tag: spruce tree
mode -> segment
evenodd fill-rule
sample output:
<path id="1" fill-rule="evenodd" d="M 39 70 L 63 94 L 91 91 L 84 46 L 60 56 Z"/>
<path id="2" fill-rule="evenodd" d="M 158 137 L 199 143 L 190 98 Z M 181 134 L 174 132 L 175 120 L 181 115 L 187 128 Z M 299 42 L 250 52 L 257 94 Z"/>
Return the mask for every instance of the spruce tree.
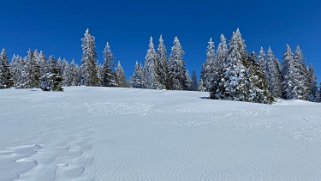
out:
<path id="1" fill-rule="evenodd" d="M 213 81 L 217 81 L 213 79 L 217 78 L 217 77 L 218 69 L 217 71 L 218 65 L 215 54 L 215 48 L 214 43 L 212 40 L 212 38 L 210 38 L 207 49 L 206 53 L 206 57 L 207 57 L 205 62 L 203 65 L 202 73 L 201 78 L 202 86 L 201 84 L 202 91 L 209 91 L 211 86 L 212 86 Z"/>
<path id="2" fill-rule="evenodd" d="M 135 69 L 132 76 L 130 80 L 131 87 L 136 88 L 145 88 L 146 86 L 144 74 L 142 66 L 136 61 L 135 68 Z"/>
<path id="3" fill-rule="evenodd" d="M 278 60 L 276 59 L 271 48 L 269 46 L 267 57 L 267 77 L 269 85 L 269 89 L 273 96 L 273 97 L 280 98 L 282 97 L 282 79 L 281 72 L 280 72 Z"/>
<path id="4" fill-rule="evenodd" d="M 113 71 L 114 67 L 114 58 L 112 52 L 111 52 L 109 43 L 107 42 L 104 49 L 104 62 L 102 70 L 102 86 L 107 87 L 115 87 L 117 86 L 114 75 L 115 75 Z"/>
<path id="5" fill-rule="evenodd" d="M 71 86 L 79 86 L 80 84 L 80 75 L 79 77 L 80 72 L 81 72 L 79 67 L 75 62 L 73 59 L 71 63 L 70 62 L 71 73 L 70 78 L 71 76 Z"/>
<path id="6" fill-rule="evenodd" d="M 317 102 L 321 102 L 321 83 L 320 81 L 318 94 L 317 98 Z"/>
<path id="7" fill-rule="evenodd" d="M 170 57 L 168 66 L 169 84 L 172 90 L 185 90 L 187 89 L 186 84 L 187 79 L 186 78 L 186 71 L 185 64 L 183 58 L 184 52 L 178 38 L 176 36 L 174 39 L 173 48 L 172 46 Z"/>
<path id="8" fill-rule="evenodd" d="M 17 55 L 13 57 L 12 64 L 12 69 L 13 77 L 15 84 L 14 84 L 16 88 L 29 88 L 29 84 L 28 67 L 26 59 L 24 59 L 21 57 Z"/>
<path id="9" fill-rule="evenodd" d="M 245 75 L 246 79 L 245 82 L 248 82 L 244 85 L 246 85 L 245 89 L 247 93 L 245 94 L 247 95 L 246 100 L 250 102 L 262 103 L 269 104 L 271 103 L 275 100 L 269 90 L 268 82 L 262 66 L 261 65 L 256 59 L 256 55 L 257 54 L 253 53 L 249 56 L 248 62 L 247 60 L 248 65 L 244 65 L 246 66 L 246 71 Z"/>
<path id="10" fill-rule="evenodd" d="M 228 54 L 228 50 L 229 52 L 225 36 L 222 33 L 220 37 L 220 42 L 218 46 L 217 55 L 218 64 L 221 65 L 222 65 Z"/>
<path id="11" fill-rule="evenodd" d="M 193 83 L 189 73 L 190 72 L 186 71 L 186 86 L 185 90 L 186 90 L 192 91 L 192 85 L 193 87 L 192 83 Z"/>
<path id="12" fill-rule="evenodd" d="M 318 93 L 318 89 L 317 80 L 314 69 L 312 65 L 310 65 L 308 70 L 309 80 L 309 89 L 308 100 L 313 102 L 317 102 Z"/>
<path id="13" fill-rule="evenodd" d="M 10 68 L 10 66 L 6 53 L 5 49 L 2 49 L 0 56 L 0 88 L 9 88 L 13 86 L 14 84 L 13 78 L 12 75 Z"/>
<path id="14" fill-rule="evenodd" d="M 72 74 L 72 65 L 68 63 L 65 68 L 63 75 L 63 86 L 71 86 L 72 84 L 72 77 L 73 79 Z"/>
<path id="15" fill-rule="evenodd" d="M 264 47 L 261 47 L 258 58 L 258 61 L 262 68 L 265 75 L 268 75 L 268 70 L 267 61 L 267 57 L 263 48 Z"/>
<path id="16" fill-rule="evenodd" d="M 117 87 L 127 87 L 127 83 L 125 73 L 123 67 L 122 67 L 120 62 L 118 60 L 118 64 L 115 71 L 115 81 L 117 85 Z"/>
<path id="17" fill-rule="evenodd" d="M 241 46 L 243 47 L 239 47 L 240 38 L 238 34 L 234 33 L 233 32 L 233 36 L 231 40 L 229 53 L 224 64 L 223 70 L 224 72 L 224 86 L 225 90 L 224 95 L 224 99 L 226 99 L 244 101 L 246 97 L 245 86 L 245 80 L 244 76 L 245 72 L 245 68 L 242 61 L 242 53 L 246 52 L 246 51 L 242 49 L 246 46 L 244 45 Z"/>
<path id="18" fill-rule="evenodd" d="M 192 83 L 191 90 L 194 91 L 198 91 L 198 87 L 199 87 L 196 73 L 194 70 L 192 73 Z"/>
<path id="19" fill-rule="evenodd" d="M 148 49 L 145 57 L 144 68 L 144 75 L 146 84 L 146 88 L 154 89 L 156 88 L 161 89 L 162 87 L 160 82 L 159 81 L 158 75 L 156 70 L 159 69 L 155 66 L 159 65 L 157 63 L 157 54 L 154 48 L 153 39 L 154 38 L 150 37 L 149 45 L 149 49 Z"/>
<path id="20" fill-rule="evenodd" d="M 48 71 L 47 69 L 48 67 L 45 55 L 44 55 L 43 51 L 39 51 L 41 52 L 37 55 L 39 56 L 36 56 L 37 61 L 40 67 L 40 77 L 44 76 Z"/>
<path id="21" fill-rule="evenodd" d="M 225 86 L 224 79 L 225 75 L 224 68 L 225 61 L 229 52 L 227 45 L 225 36 L 222 34 L 220 37 L 220 42 L 218 46 L 217 54 L 216 77 L 212 83 L 209 92 L 210 90 L 210 98 L 213 99 L 224 99 L 225 97 L 225 89 L 224 84 Z"/>
<path id="22" fill-rule="evenodd" d="M 159 39 L 159 45 L 157 51 L 158 56 L 157 57 L 157 61 L 156 72 L 158 79 L 159 84 L 160 84 L 158 88 L 163 89 L 170 89 L 168 83 L 168 78 L 167 61 L 167 52 L 162 35 L 161 35 Z"/>
<path id="23" fill-rule="evenodd" d="M 239 28 L 237 28 L 237 29 L 233 34 L 233 36 L 234 42 L 235 40 L 238 45 L 238 52 L 240 53 L 241 57 L 242 60 L 245 61 L 243 60 L 248 60 L 248 56 L 246 48 L 245 41 L 242 37 L 242 35 Z"/>
<path id="24" fill-rule="evenodd" d="M 300 73 L 299 65 L 298 64 L 295 60 L 293 56 L 294 56 L 291 49 L 289 45 L 287 45 L 287 49 L 283 56 L 283 71 L 282 69 L 283 81 L 282 83 L 283 87 L 283 97 L 287 99 L 303 99 L 303 95 L 304 91 L 301 88 L 303 83 L 299 81 Z"/>
<path id="25" fill-rule="evenodd" d="M 301 46 L 297 46 L 294 56 L 294 61 L 296 62 L 297 68 L 298 70 L 299 68 L 299 73 L 297 78 L 300 83 L 298 89 L 300 90 L 302 99 L 307 100 L 308 100 L 309 94 L 309 83 L 308 81 L 309 77 L 308 72 L 305 61 L 304 55 L 300 47 Z"/>
<path id="26" fill-rule="evenodd" d="M 95 37 L 94 37 L 90 34 L 89 29 L 87 29 L 84 35 L 84 38 L 82 38 L 82 50 L 83 52 L 81 70 L 82 68 L 82 84 L 88 86 L 97 86 L 99 83 L 98 76 L 97 78 L 98 73 L 97 66 L 97 57 L 95 41 Z"/>
<path id="27" fill-rule="evenodd" d="M 14 83 L 14 87 L 18 87 L 19 86 L 22 70 L 23 68 L 22 59 L 21 57 L 17 55 L 13 55 L 12 60 L 11 67 L 11 71 Z"/>
<path id="28" fill-rule="evenodd" d="M 57 62 L 53 56 L 49 56 L 48 65 L 48 72 L 46 73 L 51 73 L 55 70 L 53 69 L 56 69 L 58 65 L 57 66 Z"/>
<path id="29" fill-rule="evenodd" d="M 29 49 L 27 59 L 28 75 L 28 79 L 29 79 L 27 87 L 30 88 L 39 88 L 40 86 L 40 67 L 36 59 L 37 52 L 36 54 Z"/>

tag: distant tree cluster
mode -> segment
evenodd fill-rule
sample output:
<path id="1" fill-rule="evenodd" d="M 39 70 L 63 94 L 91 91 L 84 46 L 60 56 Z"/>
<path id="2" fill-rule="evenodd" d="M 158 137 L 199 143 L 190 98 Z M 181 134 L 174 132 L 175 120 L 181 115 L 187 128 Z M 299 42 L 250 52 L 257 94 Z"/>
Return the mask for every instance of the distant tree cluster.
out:
<path id="1" fill-rule="evenodd" d="M 269 103 L 273 102 L 275 98 L 294 99 L 308 100 L 315 102 L 320 102 L 321 89 L 318 89 L 316 76 L 312 64 L 307 69 L 304 56 L 298 45 L 294 54 L 288 44 L 287 49 L 283 56 L 283 62 L 281 65 L 274 55 L 270 47 L 269 47 L 266 55 L 262 46 L 258 56 L 253 52 L 249 54 L 246 49 L 245 41 L 242 37 L 239 28 L 233 34 L 228 47 L 225 36 L 221 35 L 217 51 L 211 38 L 208 43 L 208 47 L 206 52 L 207 58 L 203 66 L 201 74 L 201 82 L 200 89 L 203 91 L 209 91 L 211 99 L 223 99 L 263 103 Z"/>
<path id="2" fill-rule="evenodd" d="M 177 37 L 175 37 L 169 58 L 167 58 L 167 51 L 165 47 L 163 38 L 160 35 L 157 52 L 154 47 L 153 38 L 150 38 L 149 47 L 145 57 L 144 68 L 140 63 L 136 62 L 135 68 L 132 77 L 130 78 L 129 85 L 135 88 L 163 89 L 174 90 L 198 90 L 198 84 L 197 77 L 195 72 L 193 72 L 192 80 L 185 66 L 185 63 L 183 59 L 184 51 Z"/>
<path id="3" fill-rule="evenodd" d="M 40 88 L 46 91 L 63 91 L 62 86 L 81 86 L 126 87 L 175 90 L 208 91 L 211 99 L 221 99 L 263 103 L 272 103 L 276 98 L 308 100 L 315 102 L 321 102 L 321 88 L 318 88 L 316 76 L 312 64 L 307 68 L 304 56 L 299 46 L 294 53 L 288 45 L 281 65 L 269 46 L 267 55 L 262 47 L 258 54 L 247 52 L 246 46 L 239 29 L 234 32 L 229 43 L 223 34 L 220 38 L 220 42 L 216 50 L 212 37 L 209 41 L 206 53 L 206 60 L 202 68 L 200 81 L 199 82 L 195 71 L 190 75 L 186 69 L 184 59 L 184 51 L 178 37 L 174 38 L 173 45 L 168 56 L 162 35 L 160 37 L 157 49 L 155 49 L 152 36 L 149 42 L 149 47 L 146 54 L 144 64 L 136 62 L 133 74 L 127 82 L 124 71 L 119 61 L 115 66 L 115 58 L 107 41 L 103 53 L 104 57 L 102 66 L 98 63 L 95 40 L 87 28 L 82 40 L 82 58 L 80 67 L 74 60 L 70 61 L 61 58 L 55 59 L 52 55 L 47 59 L 42 51 L 30 50 L 24 58 L 18 55 L 14 55 L 10 65 L 4 48 L 0 55 L 0 88 Z"/>

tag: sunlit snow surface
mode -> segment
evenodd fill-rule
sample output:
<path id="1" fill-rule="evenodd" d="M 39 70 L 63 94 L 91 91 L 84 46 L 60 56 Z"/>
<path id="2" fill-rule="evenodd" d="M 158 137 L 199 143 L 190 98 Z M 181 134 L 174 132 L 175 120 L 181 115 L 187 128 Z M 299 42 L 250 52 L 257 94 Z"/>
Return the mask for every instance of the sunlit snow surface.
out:
<path id="1" fill-rule="evenodd" d="M 264 105 L 238 102 L 211 100 L 206 99 L 207 93 L 175 91 L 107 88 L 67 87 L 64 92 L 43 92 L 39 90 L 0 90 L 0 181 L 18 180 L 20 181 L 85 180 L 114 181 L 225 181 L 269 181 L 273 180 L 292 181 L 316 181 L 321 179 L 321 105 L 302 101 L 279 101 L 273 105 Z"/>

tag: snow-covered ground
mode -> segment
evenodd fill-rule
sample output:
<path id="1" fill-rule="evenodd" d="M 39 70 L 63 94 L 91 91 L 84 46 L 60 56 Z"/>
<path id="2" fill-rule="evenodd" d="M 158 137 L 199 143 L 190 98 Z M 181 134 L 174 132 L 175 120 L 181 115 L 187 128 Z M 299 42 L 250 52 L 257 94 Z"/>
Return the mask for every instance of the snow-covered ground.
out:
<path id="1" fill-rule="evenodd" d="M 321 179 L 321 105 L 302 101 L 280 101 L 273 105 L 267 105 L 206 99 L 207 93 L 195 92 L 108 88 L 67 87 L 64 92 L 43 92 L 39 90 L 0 90 L 0 181 L 18 180 L 20 181 L 85 180 L 114 181 L 207 181 L 220 180 L 269 181 L 273 180 L 292 181 L 316 181 Z"/>

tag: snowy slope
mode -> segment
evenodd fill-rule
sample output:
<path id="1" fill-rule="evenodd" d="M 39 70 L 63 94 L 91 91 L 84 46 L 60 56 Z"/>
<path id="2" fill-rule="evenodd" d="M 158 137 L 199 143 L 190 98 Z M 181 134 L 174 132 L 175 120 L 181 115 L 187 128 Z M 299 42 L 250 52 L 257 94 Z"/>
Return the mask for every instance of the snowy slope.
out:
<path id="1" fill-rule="evenodd" d="M 0 90 L 0 181 L 18 180 L 22 181 L 81 180 L 120 181 L 197 181 L 222 180 L 231 181 L 238 180 L 253 181 L 262 180 L 315 181 L 321 179 L 321 105 L 302 101 L 280 101 L 273 105 L 265 105 L 237 102 L 211 100 L 205 99 L 208 93 L 196 92 L 107 88 L 67 87 L 64 92 L 44 92 L 37 90 Z"/>

